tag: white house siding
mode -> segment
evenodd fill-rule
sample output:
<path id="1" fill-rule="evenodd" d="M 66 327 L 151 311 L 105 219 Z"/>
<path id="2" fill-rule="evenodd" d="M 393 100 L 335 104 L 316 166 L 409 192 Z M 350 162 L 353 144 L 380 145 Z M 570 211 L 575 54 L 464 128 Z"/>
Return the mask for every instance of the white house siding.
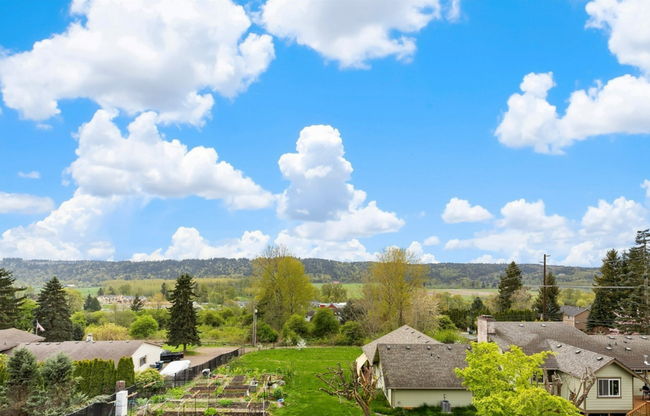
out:
<path id="1" fill-rule="evenodd" d="M 610 412 L 627 413 L 633 409 L 633 376 L 616 364 L 612 364 L 595 373 L 597 379 L 608 378 L 621 378 L 621 398 L 598 398 L 598 383 L 593 386 L 588 395 L 586 401 L 586 413 L 602 412 L 605 413 Z"/>
<path id="2" fill-rule="evenodd" d="M 388 391 L 392 393 L 392 399 L 391 403 L 396 407 L 418 407 L 423 405 L 436 406 L 440 406 L 442 400 L 447 399 L 450 403 L 452 407 L 463 407 L 472 405 L 472 394 L 468 390 L 462 389 L 442 389 L 438 390 L 424 389 L 391 389 Z"/>
<path id="3" fill-rule="evenodd" d="M 154 364 L 155 362 L 160 360 L 160 355 L 163 349 L 158 346 L 151 344 L 145 342 L 138 348 L 132 356 L 135 371 L 142 371 L 148 368 L 150 364 Z M 145 362 L 141 367 L 140 363 L 140 359 L 144 356 L 145 358 Z"/>

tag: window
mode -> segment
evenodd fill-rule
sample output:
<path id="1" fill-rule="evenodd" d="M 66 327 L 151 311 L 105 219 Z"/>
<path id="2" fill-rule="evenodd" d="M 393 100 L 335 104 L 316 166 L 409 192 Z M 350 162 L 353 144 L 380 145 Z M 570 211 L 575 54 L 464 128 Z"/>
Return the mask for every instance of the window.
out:
<path id="1" fill-rule="evenodd" d="M 620 379 L 598 379 L 598 397 L 620 397 Z"/>
<path id="2" fill-rule="evenodd" d="M 140 365 L 139 363 L 140 367 L 141 367 L 145 365 L 146 365 L 146 355 L 140 358 Z"/>

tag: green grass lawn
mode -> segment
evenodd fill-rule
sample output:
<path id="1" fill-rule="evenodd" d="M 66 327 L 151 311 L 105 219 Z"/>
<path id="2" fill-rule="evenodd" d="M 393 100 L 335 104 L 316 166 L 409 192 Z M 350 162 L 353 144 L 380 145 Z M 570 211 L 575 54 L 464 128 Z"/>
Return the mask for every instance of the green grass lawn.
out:
<path id="1" fill-rule="evenodd" d="M 83 288 L 75 288 L 81 293 L 82 299 L 83 297 L 84 301 L 89 294 L 94 297 L 97 293 L 99 289 L 99 287 L 85 287 Z"/>
<path id="2" fill-rule="evenodd" d="M 361 349 L 357 347 L 333 347 L 331 348 L 309 348 L 299 351 L 295 349 L 278 349 L 249 353 L 231 363 L 234 372 L 247 372 L 292 374 L 284 388 L 286 395 L 285 399 L 287 406 L 279 409 L 274 409 L 273 414 L 278 416 L 331 415 L 350 415 L 357 416 L 362 415 L 360 408 L 344 399 L 340 405 L 338 399 L 318 390 L 325 385 L 316 378 L 315 374 L 327 371 L 326 367 L 335 365 L 339 362 L 344 366 L 356 359 L 361 353 Z"/>
<path id="3" fill-rule="evenodd" d="M 353 299 L 357 299 L 361 297 L 361 292 L 363 285 L 362 283 L 343 283 L 342 286 L 347 290 L 347 294 L 349 298 Z M 322 283 L 315 283 L 312 285 L 320 290 L 323 285 Z"/>

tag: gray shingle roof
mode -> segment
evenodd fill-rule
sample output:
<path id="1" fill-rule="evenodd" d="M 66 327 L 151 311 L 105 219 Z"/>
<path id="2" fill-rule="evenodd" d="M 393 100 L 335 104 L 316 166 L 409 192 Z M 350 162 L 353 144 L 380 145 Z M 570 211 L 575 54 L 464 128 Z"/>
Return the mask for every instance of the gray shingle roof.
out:
<path id="1" fill-rule="evenodd" d="M 647 356 L 650 356 L 650 337 L 639 335 L 612 335 L 608 336 L 602 335 L 593 335 L 589 337 L 594 345 L 592 349 L 597 351 L 614 357 L 629 368 L 633 370 L 650 370 L 650 365 L 645 364 Z"/>
<path id="2" fill-rule="evenodd" d="M 28 332 L 13 328 L 8 329 L 0 330 L 0 352 L 8 351 L 21 343 L 28 342 L 37 342 L 45 339 L 42 337 Z"/>
<path id="3" fill-rule="evenodd" d="M 112 360 L 117 364 L 120 358 L 125 357 L 131 357 L 135 352 L 145 341 L 137 340 L 131 341 L 97 341 L 93 342 L 77 341 L 73 341 L 45 343 L 28 343 L 20 344 L 17 348 L 25 347 L 34 354 L 39 362 L 43 361 L 57 353 L 62 352 L 69 356 L 73 361 L 90 360 L 97 358 L 105 360 Z"/>
<path id="4" fill-rule="evenodd" d="M 402 344 L 441 344 L 438 341 L 414 329 L 407 325 L 401 327 L 367 344 L 361 348 L 371 364 L 375 362 L 377 357 L 375 355 L 377 344 L 387 344 L 391 345 Z"/>
<path id="5" fill-rule="evenodd" d="M 454 368 L 464 368 L 468 365 L 465 360 L 468 346 L 460 344 L 414 344 L 410 345 L 396 344 L 389 345 L 381 343 L 377 345 L 377 349 L 386 387 L 393 389 L 463 389 L 462 380 L 455 375 Z"/>
<path id="6" fill-rule="evenodd" d="M 561 306 L 560 310 L 564 315 L 569 316 L 575 316 L 583 312 L 591 310 L 588 308 L 586 308 L 574 306 Z"/>

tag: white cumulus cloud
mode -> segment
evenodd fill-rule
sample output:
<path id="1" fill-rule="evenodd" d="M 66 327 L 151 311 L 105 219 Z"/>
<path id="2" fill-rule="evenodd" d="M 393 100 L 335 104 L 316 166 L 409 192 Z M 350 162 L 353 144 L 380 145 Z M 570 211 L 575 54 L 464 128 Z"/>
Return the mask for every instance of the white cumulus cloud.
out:
<path id="1" fill-rule="evenodd" d="M 434 255 L 427 253 L 425 253 L 421 243 L 413 241 L 407 249 L 412 253 L 418 258 L 419 258 L 421 262 L 426 264 L 439 263 L 436 259 Z"/>
<path id="2" fill-rule="evenodd" d="M 25 194 L 10 193 L 0 192 L 0 214 L 10 213 L 33 214 L 48 212 L 54 209 L 54 202 L 49 197 L 41 197 Z"/>
<path id="3" fill-rule="evenodd" d="M 474 222 L 485 221 L 494 217 L 488 210 L 478 205 L 472 206 L 469 201 L 453 197 L 446 206 L 441 218 L 447 223 L 453 223 Z"/>
<path id="4" fill-rule="evenodd" d="M 22 178 L 35 179 L 40 179 L 40 173 L 37 171 L 34 171 L 26 173 L 22 172 L 18 172 L 18 176 Z"/>
<path id="5" fill-rule="evenodd" d="M 448 8 L 447 17 L 451 20 L 456 20 L 460 14 L 460 2 L 456 0 L 441 5 L 440 0 L 410 0 L 370 2 L 364 1 L 330 0 L 303 0 L 298 2 L 290 0 L 268 0 L 262 8 L 260 19 L 262 25 L 273 35 L 290 40 L 313 49 L 329 60 L 337 61 L 342 68 L 367 68 L 369 60 L 393 56 L 401 60 L 407 60 L 412 57 L 416 49 L 415 37 L 409 36 L 415 34 L 433 20 L 442 18 L 442 8 Z"/>
<path id="6" fill-rule="evenodd" d="M 260 254 L 268 243 L 270 237 L 258 230 L 250 232 L 246 231 L 241 238 L 232 240 L 219 245 L 210 245 L 209 241 L 202 237 L 196 228 L 188 227 L 179 227 L 172 237 L 172 245 L 167 248 L 163 254 L 163 249 L 157 249 L 152 254 L 139 253 L 133 254 L 132 261 L 162 260 L 167 259 L 179 260 L 196 258 L 200 259 L 223 258 L 253 258 Z"/>
<path id="7" fill-rule="evenodd" d="M 440 239 L 436 236 L 431 236 L 424 240 L 423 245 L 428 246 L 439 245 L 440 243 Z"/>
<path id="8" fill-rule="evenodd" d="M 369 253 L 363 244 L 357 239 L 351 239 L 347 241 L 329 241 L 320 239 L 306 238 L 297 236 L 288 230 L 283 230 L 274 241 L 276 244 L 285 246 L 293 253 L 299 257 L 304 258 L 321 258 L 342 261 L 372 261 L 375 257 L 374 253 Z"/>
<path id="9" fill-rule="evenodd" d="M 0 78 L 5 106 L 18 110 L 25 118 L 42 121 L 59 113 L 58 101 L 66 99 L 89 98 L 105 108 L 118 108 L 132 114 L 148 110 L 158 111 L 161 122 L 185 122 L 200 126 L 209 114 L 215 100 L 206 89 L 231 98 L 243 91 L 265 71 L 275 55 L 271 36 L 248 33 L 251 23 L 243 7 L 228 0 L 211 1 L 201 0 L 176 1 L 171 0 L 74 0 L 70 11 L 75 19 L 64 32 L 35 43 L 32 50 L 7 56 L 0 60 Z"/>
<path id="10" fill-rule="evenodd" d="M 186 146 L 177 140 L 165 141 L 156 127 L 157 113 L 149 112 L 141 114 L 128 127 L 128 136 L 124 137 L 119 129 L 112 121 L 117 113 L 99 109 L 91 121 L 82 125 L 77 135 L 79 143 L 76 153 L 78 157 L 67 170 L 83 192 L 102 197 L 114 195 L 180 198 L 195 195 L 208 199 L 223 199 L 231 209 L 255 209 L 272 205 L 274 197 L 228 163 L 218 160 L 218 153 L 213 149 L 200 146 L 189 150 Z"/>

